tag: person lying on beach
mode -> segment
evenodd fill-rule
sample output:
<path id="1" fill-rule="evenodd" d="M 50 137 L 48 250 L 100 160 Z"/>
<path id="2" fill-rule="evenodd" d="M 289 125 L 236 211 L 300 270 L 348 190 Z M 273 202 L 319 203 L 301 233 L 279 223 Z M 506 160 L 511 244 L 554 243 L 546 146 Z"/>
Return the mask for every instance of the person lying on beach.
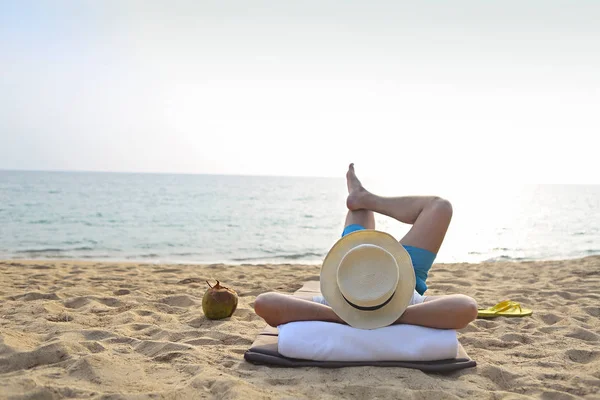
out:
<path id="1" fill-rule="evenodd" d="M 452 217 L 452 206 L 446 199 L 429 196 L 382 197 L 367 191 L 356 176 L 354 165 L 350 164 L 346 177 L 348 190 L 346 205 L 348 209 L 342 238 L 332 247 L 324 261 L 321 271 L 321 291 L 323 295 L 312 298 L 301 298 L 274 292 L 261 294 L 255 299 L 254 311 L 272 327 L 290 322 L 311 320 L 344 323 L 361 329 L 373 329 L 393 324 L 409 324 L 442 329 L 461 329 L 477 318 L 477 302 L 469 296 L 458 294 L 435 296 L 424 296 L 428 272 L 441 246 Z M 391 235 L 375 230 L 374 211 L 413 226 L 398 243 Z"/>

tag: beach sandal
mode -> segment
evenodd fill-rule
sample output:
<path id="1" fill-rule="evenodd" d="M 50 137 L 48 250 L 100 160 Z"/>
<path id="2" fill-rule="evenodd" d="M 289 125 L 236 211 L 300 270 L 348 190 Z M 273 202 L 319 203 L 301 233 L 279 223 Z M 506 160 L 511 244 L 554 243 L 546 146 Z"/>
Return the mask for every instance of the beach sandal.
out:
<path id="1" fill-rule="evenodd" d="M 506 300 L 495 305 L 495 306 L 484 309 L 478 309 L 478 318 L 494 318 L 499 316 L 510 317 L 520 317 L 532 315 L 533 311 L 529 309 L 523 308 L 521 307 L 520 303 L 514 301 Z"/>

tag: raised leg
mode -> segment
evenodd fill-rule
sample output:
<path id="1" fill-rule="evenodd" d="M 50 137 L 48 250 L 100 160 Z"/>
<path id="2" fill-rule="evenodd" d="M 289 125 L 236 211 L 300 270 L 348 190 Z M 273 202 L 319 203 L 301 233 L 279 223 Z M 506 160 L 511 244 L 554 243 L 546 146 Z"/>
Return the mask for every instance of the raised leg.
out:
<path id="1" fill-rule="evenodd" d="M 357 184 L 349 194 L 347 201 L 347 206 L 350 211 L 368 210 L 386 215 L 404 223 L 411 224 L 412 228 L 400 241 L 403 245 L 412 246 L 424 249 L 436 254 L 439 250 L 443 241 L 452 217 L 452 206 L 448 201 L 438 197 L 430 196 L 382 197 L 367 191 L 356 178 Z M 349 168 L 348 174 L 355 176 L 354 167 L 352 163 Z"/>
<path id="2" fill-rule="evenodd" d="M 452 216 L 452 208 L 449 202 L 438 197 L 395 197 L 391 198 L 378 196 L 367 191 L 356 176 L 352 163 L 347 174 L 348 191 L 347 206 L 349 210 L 345 226 L 359 224 L 368 229 L 375 229 L 374 211 L 396 219 L 401 222 L 414 225 L 400 242 L 404 245 L 418 247 L 436 253 L 440 248 Z M 462 295 L 453 295 L 432 298 L 424 303 L 409 306 L 404 313 L 395 323 L 411 324 L 443 329 L 461 329 L 477 317 L 477 304 L 472 298 Z M 278 293 L 266 293 L 258 296 L 254 303 L 255 312 L 265 320 L 270 326 L 276 326 L 294 321 L 316 320 L 343 323 L 330 307 L 312 301 Z"/>
<path id="3" fill-rule="evenodd" d="M 373 211 L 366 209 L 350 209 L 348 206 L 349 210 L 346 217 L 344 228 L 350 225 L 357 224 L 362 226 L 367 229 L 375 229 L 375 220 Z M 356 176 L 352 163 L 346 175 L 349 198 L 354 194 L 364 189 L 361 183 Z"/>

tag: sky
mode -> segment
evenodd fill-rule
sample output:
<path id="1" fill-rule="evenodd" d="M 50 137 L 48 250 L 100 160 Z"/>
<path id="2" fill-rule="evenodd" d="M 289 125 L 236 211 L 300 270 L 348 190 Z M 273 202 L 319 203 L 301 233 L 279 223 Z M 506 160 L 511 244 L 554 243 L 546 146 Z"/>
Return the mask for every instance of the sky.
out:
<path id="1" fill-rule="evenodd" d="M 600 131 L 600 1 L 364 1 L 342 0 L 268 1 L 42 1 L 0 0 L 0 169 L 192 173 L 303 176 L 343 176 L 348 163 L 353 161 L 365 175 L 416 181 L 480 184 L 499 182 L 542 183 L 600 183 L 597 138 Z"/>

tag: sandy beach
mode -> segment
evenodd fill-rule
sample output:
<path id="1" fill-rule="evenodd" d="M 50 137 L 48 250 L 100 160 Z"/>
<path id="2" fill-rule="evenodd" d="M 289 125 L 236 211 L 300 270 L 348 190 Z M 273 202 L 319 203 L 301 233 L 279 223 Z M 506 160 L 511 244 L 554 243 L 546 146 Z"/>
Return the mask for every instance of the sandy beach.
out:
<path id="1" fill-rule="evenodd" d="M 440 399 L 465 398 L 489 399 L 534 397 L 547 399 L 600 398 L 600 256 L 573 260 L 509 263 L 455 264 L 435 264 L 429 279 L 429 295 L 463 293 L 474 297 L 481 306 L 490 306 L 504 299 L 513 299 L 534 310 L 532 317 L 478 320 L 460 332 L 459 339 L 471 357 L 478 362 L 478 367 L 442 375 L 397 368 L 356 367 L 329 370 L 316 368 L 285 369 L 251 365 L 242 356 L 265 324 L 252 310 L 253 301 L 258 294 L 268 291 L 294 292 L 304 281 L 318 279 L 320 266 L 278 265 L 170 265 L 27 260 L 0 261 L 0 398 L 31 399 L 75 398 L 110 399 L 151 397 L 168 399 L 199 398 L 247 399 L 316 398 Z M 201 300 L 206 287 L 205 279 L 217 279 L 239 293 L 239 307 L 231 318 L 220 321 L 207 320 L 202 313 Z"/>

